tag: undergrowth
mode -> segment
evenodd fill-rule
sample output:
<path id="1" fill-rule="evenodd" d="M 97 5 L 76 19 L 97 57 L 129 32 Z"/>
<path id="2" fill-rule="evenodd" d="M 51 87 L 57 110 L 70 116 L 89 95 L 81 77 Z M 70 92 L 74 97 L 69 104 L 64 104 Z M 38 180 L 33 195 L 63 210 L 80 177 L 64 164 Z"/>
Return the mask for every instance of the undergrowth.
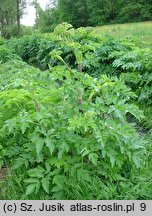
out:
<path id="1" fill-rule="evenodd" d="M 151 171 L 151 154 L 152 150 L 151 141 L 151 76 L 152 54 L 150 49 L 139 49 L 130 41 L 126 39 L 118 41 L 110 37 L 104 38 L 98 36 L 94 37 L 90 28 L 82 28 L 74 30 L 71 25 L 65 23 L 58 26 L 49 39 L 50 35 L 26 37 L 19 39 L 13 39 L 6 44 L 4 41 L 0 48 L 3 53 L 1 61 L 0 76 L 0 164 L 1 170 L 7 168 L 6 179 L 0 179 L 1 193 L 1 199 L 151 199 L 152 192 Z M 41 71 L 23 62 L 20 58 L 29 63 L 35 64 L 45 71 Z M 144 128 L 147 134 L 138 129 Z"/>

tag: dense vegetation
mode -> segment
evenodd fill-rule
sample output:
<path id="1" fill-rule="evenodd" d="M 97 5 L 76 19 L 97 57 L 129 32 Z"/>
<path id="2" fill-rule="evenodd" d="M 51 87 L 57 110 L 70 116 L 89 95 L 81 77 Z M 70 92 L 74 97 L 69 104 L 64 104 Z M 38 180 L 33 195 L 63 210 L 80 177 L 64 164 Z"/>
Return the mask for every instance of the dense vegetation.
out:
<path id="1" fill-rule="evenodd" d="M 21 36 L 21 18 L 24 13 L 24 10 L 26 6 L 27 2 L 27 0 L 1 0 L 0 3 L 0 34 L 2 37 L 9 38 L 12 36 Z"/>
<path id="2" fill-rule="evenodd" d="M 56 26 L 60 23 L 64 22 L 68 22 L 72 24 L 76 28 L 84 26 L 100 26 L 104 24 L 117 23 L 139 22 L 142 21 L 152 21 L 152 7 L 151 0 L 95 0 L 74 0 L 48 0 L 48 4 L 45 10 L 43 10 L 37 0 L 0 0 L 0 30 L 2 37 L 9 38 L 13 36 L 17 36 L 19 37 L 27 33 L 32 34 L 30 33 L 36 30 L 42 32 L 52 32 Z M 26 7 L 29 5 L 33 5 L 36 12 L 36 17 L 35 24 L 32 28 L 26 27 L 21 25 L 21 19 L 26 12 Z"/>
<path id="3" fill-rule="evenodd" d="M 150 21 L 146 22 L 130 23 L 118 24 L 114 24 L 108 25 L 98 26 L 94 28 L 94 32 L 97 34 L 104 35 L 110 35 L 114 37 L 116 39 L 122 39 L 123 37 L 127 37 L 131 39 L 136 46 L 142 48 L 152 48 L 152 22 Z"/>
<path id="4" fill-rule="evenodd" d="M 69 0 L 70 1 L 64 0 L 58 0 L 56 8 L 54 13 L 58 17 L 59 21 L 66 21 L 70 22 L 76 27 L 92 25 L 95 26 L 100 25 L 104 23 L 125 22 L 132 22 L 132 20 L 137 21 L 144 21 L 151 20 L 152 18 L 152 10 L 151 1 L 147 0 L 135 0 L 137 1 L 131 0 L 96 0 L 98 1 L 90 0 L 79 0 L 75 1 Z M 71 12 L 71 8 L 75 8 L 72 10 Z"/>
<path id="5" fill-rule="evenodd" d="M 136 47 L 132 41 L 126 38 L 117 40 L 109 36 L 103 37 L 94 34 L 91 28 L 81 28 L 74 30 L 70 24 L 64 23 L 57 26 L 52 34 L 25 36 L 19 39 L 12 39 L 8 41 L 0 40 L 1 65 L 0 71 L 0 161 L 1 173 L 5 173 L 6 181 L 0 180 L 1 188 L 0 198 L 14 199 L 152 199 L 152 191 L 151 173 L 152 165 L 152 145 L 151 141 L 152 123 L 151 113 L 152 109 L 152 76 L 151 72 L 152 64 L 152 49 Z"/>
<path id="6" fill-rule="evenodd" d="M 37 2 L 37 26 L 41 32 L 49 32 L 53 30 L 56 25 L 62 22 L 69 22 L 76 28 L 84 26 L 100 26 L 104 24 L 115 23 L 120 23 L 146 21 L 152 20 L 152 7 L 151 0 L 99 0 L 93 1 L 95 0 L 75 0 L 77 1 L 69 0 L 54 0 L 54 8 L 51 3 L 44 12 L 41 8 Z"/>

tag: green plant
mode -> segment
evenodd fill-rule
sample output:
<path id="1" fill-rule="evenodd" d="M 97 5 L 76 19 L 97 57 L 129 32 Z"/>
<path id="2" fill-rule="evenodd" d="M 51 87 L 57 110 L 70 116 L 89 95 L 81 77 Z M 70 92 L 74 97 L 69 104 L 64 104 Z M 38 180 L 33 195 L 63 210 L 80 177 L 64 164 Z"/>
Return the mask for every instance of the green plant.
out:
<path id="1" fill-rule="evenodd" d="M 82 28 L 75 31 L 70 24 L 65 23 L 56 28 L 48 43 L 44 37 L 48 39 L 49 35 L 35 37 L 21 38 L 18 47 L 23 47 L 20 54 L 35 62 L 38 56 L 49 64 L 49 70 L 43 72 L 19 60 L 14 59 L 8 60 L 1 65 L 0 72 L 1 77 L 0 84 L 0 166 L 9 168 L 8 182 L 6 182 L 7 189 L 3 191 L 3 197 L 8 198 L 15 197 L 25 199 L 151 199 L 151 183 L 149 175 L 151 168 L 151 148 L 150 129 L 146 137 L 140 125 L 146 119 L 143 113 L 138 107 L 145 100 L 144 113 L 149 116 L 150 88 L 146 89 L 146 86 L 150 87 L 151 79 L 149 75 L 151 66 L 151 50 L 143 50 L 135 48 L 128 40 L 116 41 L 111 38 L 93 38 L 91 30 Z M 13 44 L 17 50 L 17 41 L 11 40 L 8 46 L 13 48 Z M 92 65 L 95 58 L 96 66 Z M 136 68 L 136 62 L 141 65 Z M 14 190 L 11 196 L 10 190 Z M 93 74 L 95 78 L 87 73 Z M 52 45 L 47 49 L 48 44 Z M 37 51 L 38 55 L 34 56 Z"/>
<path id="2" fill-rule="evenodd" d="M 29 103 L 32 103 L 30 97 L 26 99 L 28 107 L 23 106 L 19 114 L 5 121 L 1 130 L 1 137 L 5 151 L 4 157 L 8 157 L 16 170 L 23 166 L 28 170 L 26 174 L 30 177 L 25 181 L 28 185 L 26 194 L 37 193 L 43 189 L 47 193 L 52 195 L 52 198 L 58 199 L 64 197 L 64 189 L 68 186 L 69 182 L 91 182 L 92 177 L 95 175 L 101 179 L 113 179 L 117 180 L 117 172 L 121 177 L 124 164 L 129 160 L 128 165 L 135 164 L 139 167 L 140 161 L 144 155 L 144 150 L 145 141 L 140 138 L 131 124 L 127 123 L 126 115 L 129 113 L 139 119 L 143 116 L 137 107 L 126 102 L 135 96 L 124 84 L 117 80 L 110 79 L 103 75 L 99 81 L 95 80 L 88 75 L 71 70 L 71 73 L 61 66 L 53 69 L 51 75 L 51 85 L 48 89 L 40 87 L 34 93 L 39 109 L 34 109 L 34 105 L 29 110 Z M 79 90 L 81 90 L 82 104 L 78 104 Z M 61 87 L 54 81 L 58 79 L 63 82 Z M 19 103 L 22 103 L 21 89 L 20 92 Z M 5 91 L 0 97 L 6 98 Z M 7 104 L 11 100 L 7 97 Z M 13 91 L 9 94 L 13 94 Z"/>
<path id="3" fill-rule="evenodd" d="M 0 45 L 0 64 L 1 64 L 9 60 L 14 59 L 19 59 L 19 57 L 17 55 L 13 54 L 11 50 L 9 49 L 4 45 Z"/>

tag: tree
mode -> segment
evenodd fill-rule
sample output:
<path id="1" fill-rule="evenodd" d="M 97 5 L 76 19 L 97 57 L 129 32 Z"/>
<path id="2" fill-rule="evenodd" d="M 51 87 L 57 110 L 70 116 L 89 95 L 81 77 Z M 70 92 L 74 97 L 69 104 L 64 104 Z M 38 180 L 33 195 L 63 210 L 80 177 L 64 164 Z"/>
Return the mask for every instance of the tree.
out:
<path id="1" fill-rule="evenodd" d="M 10 33 L 16 20 L 15 16 L 14 18 L 14 13 L 16 13 L 16 8 L 15 4 L 13 0 L 1 0 L 0 3 L 0 27 L 1 35 L 6 38 L 9 38 L 10 37 Z"/>
<path id="2" fill-rule="evenodd" d="M 25 7 L 26 7 L 26 0 L 16 0 L 16 11 L 17 25 L 17 35 L 20 36 L 21 34 L 21 25 L 20 21 L 22 16 L 23 16 Z"/>
<path id="3" fill-rule="evenodd" d="M 129 0 L 125 1 L 122 1 L 122 4 L 120 12 L 118 16 L 118 20 L 120 20 L 120 22 L 130 22 L 135 21 L 133 22 L 140 21 L 145 21 L 152 20 L 152 1 L 150 0 Z"/>
<path id="4" fill-rule="evenodd" d="M 42 32 L 51 32 L 56 26 L 59 22 L 59 16 L 57 4 L 57 0 L 51 0 L 47 5 L 45 10 L 42 9 L 39 4 L 35 4 L 35 0 L 34 3 L 34 4 L 36 12 L 36 27 L 38 27 L 38 29 Z"/>
<path id="5" fill-rule="evenodd" d="M 17 14 L 16 12 L 17 16 L 17 25 L 18 37 L 20 34 L 20 0 L 16 0 L 16 10 Z"/>
<path id="6" fill-rule="evenodd" d="M 20 36 L 21 32 L 21 27 L 20 20 L 23 14 L 25 6 L 26 6 L 26 0 L 1 0 L 0 3 L 0 27 L 1 35 L 6 38 L 10 38 L 12 35 L 15 36 Z"/>
<path id="7" fill-rule="evenodd" d="M 33 5 L 35 9 L 36 14 L 36 18 L 35 23 L 36 29 L 38 29 L 39 15 L 40 6 L 37 0 L 33 0 L 31 3 L 31 5 Z"/>
<path id="8" fill-rule="evenodd" d="M 95 0 L 97 1 L 91 0 L 50 0 L 48 5 L 46 9 L 42 10 L 40 7 L 36 7 L 37 15 L 36 24 L 39 28 L 41 32 L 49 32 L 54 29 L 56 25 L 63 22 L 67 22 L 71 23 L 75 27 L 88 26 L 99 26 L 103 24 L 128 22 L 137 21 L 152 20 L 152 7 L 151 0 Z M 37 0 L 33 1 L 37 3 Z"/>
<path id="9" fill-rule="evenodd" d="M 79 0 L 75 1 L 71 0 L 58 0 L 58 7 L 59 21 L 61 22 L 65 22 L 63 21 L 69 22 L 75 27 L 83 26 L 87 26 L 88 20 L 88 16 L 86 0 Z"/>
<path id="10" fill-rule="evenodd" d="M 100 25 L 107 23 L 111 23 L 115 22 L 119 13 L 122 4 L 122 0 L 99 0 L 95 1 L 91 0 L 87 0 L 87 6 L 89 17 L 88 24 L 93 26 Z"/>

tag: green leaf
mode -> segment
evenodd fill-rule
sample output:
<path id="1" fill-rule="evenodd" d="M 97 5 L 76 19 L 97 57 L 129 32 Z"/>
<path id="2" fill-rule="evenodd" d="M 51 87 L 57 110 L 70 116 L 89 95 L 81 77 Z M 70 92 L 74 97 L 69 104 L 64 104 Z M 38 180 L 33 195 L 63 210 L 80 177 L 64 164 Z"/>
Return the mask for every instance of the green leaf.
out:
<path id="1" fill-rule="evenodd" d="M 53 180 L 53 184 L 55 184 L 61 189 L 63 189 L 63 187 L 65 180 L 65 176 L 61 175 L 57 175 L 55 176 L 54 176 Z"/>
<path id="2" fill-rule="evenodd" d="M 14 163 L 12 168 L 15 169 L 17 169 L 23 166 L 24 165 L 26 160 L 20 157 L 16 159 Z"/>
<path id="3" fill-rule="evenodd" d="M 90 154 L 89 155 L 89 160 L 96 166 L 97 166 L 98 156 L 96 153 L 92 153 Z"/>
<path id="4" fill-rule="evenodd" d="M 42 186 L 45 191 L 45 192 L 49 194 L 49 189 L 50 183 L 49 178 L 46 177 L 42 179 Z"/>
<path id="5" fill-rule="evenodd" d="M 32 169 L 28 171 L 27 172 L 30 177 L 41 178 L 44 176 L 44 171 L 45 171 L 42 167 L 38 166 L 37 168 Z"/>
<path id="6" fill-rule="evenodd" d="M 90 150 L 86 148 L 85 148 L 79 153 L 82 153 L 82 157 L 84 157 L 90 153 Z"/>
<path id="7" fill-rule="evenodd" d="M 42 138 L 41 138 L 39 133 L 35 132 L 32 134 L 31 140 L 36 146 L 36 150 L 38 157 L 41 152 L 44 146 L 44 144 L 45 140 Z"/>
<path id="8" fill-rule="evenodd" d="M 109 148 L 105 149 L 105 152 L 108 157 L 109 157 L 112 167 L 115 165 L 118 153 L 113 149 L 112 148 Z"/>
<path id="9" fill-rule="evenodd" d="M 48 147 L 51 154 L 52 155 L 55 148 L 55 146 L 50 139 L 46 139 L 45 142 L 47 147 Z"/>
<path id="10" fill-rule="evenodd" d="M 26 130 L 29 126 L 29 124 L 25 122 L 22 122 L 21 126 L 20 126 L 22 133 L 23 134 L 24 134 Z"/>
<path id="11" fill-rule="evenodd" d="M 50 58 L 56 59 L 56 58 L 60 60 L 61 57 L 59 56 L 63 53 L 62 52 L 57 50 L 53 50 L 48 54 L 52 57 Z"/>
<path id="12" fill-rule="evenodd" d="M 60 145 L 60 149 L 58 153 L 58 158 L 61 159 L 62 158 L 64 153 L 66 152 L 66 154 L 69 150 L 69 146 L 65 141 Z"/>
<path id="13" fill-rule="evenodd" d="M 41 186 L 40 181 L 38 181 L 35 186 L 35 192 L 37 195 L 39 191 Z"/>
<path id="14" fill-rule="evenodd" d="M 26 190 L 26 194 L 27 196 L 31 194 L 35 191 L 35 186 L 37 185 L 33 184 L 32 184 L 28 185 L 28 186 Z"/>
<path id="15" fill-rule="evenodd" d="M 24 182 L 27 183 L 35 183 L 39 182 L 39 179 L 35 178 L 28 178 L 30 179 L 25 179 Z"/>
<path id="16" fill-rule="evenodd" d="M 77 177 L 78 181 L 82 181 L 81 180 L 88 182 L 91 182 L 92 179 L 91 178 L 90 172 L 87 170 L 85 170 L 81 168 L 79 169 L 77 169 Z"/>
<path id="17" fill-rule="evenodd" d="M 38 156 L 41 152 L 44 146 L 44 141 L 41 137 L 41 139 L 37 140 L 36 147 L 37 154 Z"/>
<path id="18" fill-rule="evenodd" d="M 76 59 L 77 63 L 80 64 L 82 63 L 83 57 L 82 53 L 80 49 L 75 49 L 74 52 Z"/>

